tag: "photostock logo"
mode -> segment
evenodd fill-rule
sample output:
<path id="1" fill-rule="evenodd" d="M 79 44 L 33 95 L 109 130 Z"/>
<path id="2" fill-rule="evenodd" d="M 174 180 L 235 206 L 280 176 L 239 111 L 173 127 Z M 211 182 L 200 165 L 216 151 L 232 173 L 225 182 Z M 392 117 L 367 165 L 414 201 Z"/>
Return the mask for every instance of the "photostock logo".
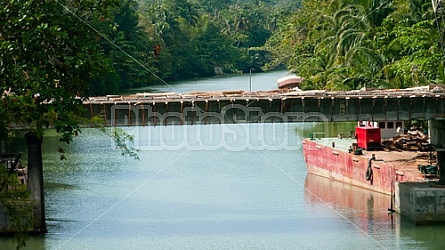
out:
<path id="1" fill-rule="evenodd" d="M 148 105 L 144 107 L 140 105 L 117 105 L 111 107 L 111 121 L 112 127 L 119 127 L 134 138 L 133 147 L 140 150 L 177 150 L 181 149 L 196 150 L 215 150 L 223 148 L 232 151 L 239 151 L 247 149 L 256 150 L 295 150 L 301 147 L 297 139 L 297 134 L 302 135 L 304 129 L 302 124 L 306 122 L 320 122 L 325 123 L 329 120 L 321 113 L 288 112 L 284 113 L 276 112 L 265 112 L 259 107 L 248 107 L 238 104 L 229 104 L 223 107 L 220 112 L 210 112 L 196 106 L 182 108 L 178 111 L 167 111 L 164 107 L 161 111 L 161 105 L 154 107 Z"/>

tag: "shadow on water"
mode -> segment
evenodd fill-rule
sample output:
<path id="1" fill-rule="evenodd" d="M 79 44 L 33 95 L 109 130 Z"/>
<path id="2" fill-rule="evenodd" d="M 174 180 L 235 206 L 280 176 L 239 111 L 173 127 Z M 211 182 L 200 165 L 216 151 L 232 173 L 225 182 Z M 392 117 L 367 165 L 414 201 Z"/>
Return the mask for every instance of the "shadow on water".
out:
<path id="1" fill-rule="evenodd" d="M 71 190 L 76 189 L 76 185 L 67 184 L 65 183 L 49 182 L 45 182 L 45 189 L 49 189 L 53 190 L 62 189 Z"/>

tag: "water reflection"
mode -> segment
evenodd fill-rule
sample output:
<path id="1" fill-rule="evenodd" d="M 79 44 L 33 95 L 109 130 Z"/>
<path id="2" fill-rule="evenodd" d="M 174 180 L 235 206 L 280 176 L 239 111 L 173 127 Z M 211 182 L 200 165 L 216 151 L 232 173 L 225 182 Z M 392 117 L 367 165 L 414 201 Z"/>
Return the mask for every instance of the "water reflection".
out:
<path id="1" fill-rule="evenodd" d="M 327 214 L 336 214 L 358 229 L 365 235 L 373 240 L 378 247 L 375 248 L 388 249 L 445 249 L 445 241 L 443 237 L 445 230 L 445 226 L 416 226 L 412 221 L 397 214 L 388 211 L 391 205 L 391 201 L 390 196 L 363 189 L 315 175 L 307 174 L 305 182 L 305 193 L 306 206 L 315 211 L 320 210 Z"/>
<path id="2" fill-rule="evenodd" d="M 334 122 L 322 123 L 312 122 L 310 123 L 306 123 L 306 126 L 300 128 L 297 132 L 300 137 L 305 138 L 310 138 L 309 134 L 312 133 L 314 136 L 314 138 L 335 138 L 340 134 L 343 138 L 347 138 L 351 133 L 355 131 L 356 122 Z"/>
<path id="3" fill-rule="evenodd" d="M 312 174 L 307 174 L 305 182 L 305 197 L 309 205 L 323 205 L 333 209 L 333 210 L 341 212 L 341 215 L 349 220 L 354 224 L 366 224 L 371 225 L 379 221 L 392 221 L 391 225 L 397 224 L 398 218 L 396 214 L 387 212 L 390 205 L 390 196 L 374 192 L 356 187 L 336 181 L 335 181 Z"/>

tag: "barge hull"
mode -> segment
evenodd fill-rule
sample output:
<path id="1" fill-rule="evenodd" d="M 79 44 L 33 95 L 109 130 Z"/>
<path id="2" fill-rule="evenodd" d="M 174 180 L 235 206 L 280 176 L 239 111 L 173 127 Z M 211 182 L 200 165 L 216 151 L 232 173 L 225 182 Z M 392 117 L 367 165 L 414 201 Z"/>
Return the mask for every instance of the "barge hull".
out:
<path id="1" fill-rule="evenodd" d="M 426 182 L 429 180 L 423 176 L 417 168 L 417 164 L 427 164 L 427 161 L 415 160 L 417 152 L 396 152 L 374 151 L 364 151 L 362 155 L 356 155 L 349 153 L 345 146 L 354 141 L 350 140 L 342 140 L 343 147 L 335 147 L 336 143 L 340 144 L 339 140 L 331 139 L 323 140 L 303 140 L 303 152 L 307 167 L 308 172 L 314 174 L 374 191 L 390 195 L 394 193 L 395 182 Z M 373 171 L 369 179 L 367 177 L 368 166 Z M 374 153 L 376 160 L 369 161 Z"/>

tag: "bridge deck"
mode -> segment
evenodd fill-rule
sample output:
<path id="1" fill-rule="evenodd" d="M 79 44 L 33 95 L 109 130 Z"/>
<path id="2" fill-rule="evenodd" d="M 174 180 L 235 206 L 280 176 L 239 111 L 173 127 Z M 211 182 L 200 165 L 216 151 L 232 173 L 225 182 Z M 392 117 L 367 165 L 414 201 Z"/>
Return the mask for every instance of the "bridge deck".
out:
<path id="1" fill-rule="evenodd" d="M 437 87 L 432 88 L 428 87 L 423 87 L 399 90 L 363 90 L 339 92 L 332 92 L 316 90 L 311 91 L 291 90 L 277 90 L 253 92 L 235 91 L 216 92 L 166 93 L 139 93 L 132 95 L 111 95 L 100 97 L 91 97 L 83 102 L 88 111 L 87 117 L 102 116 L 105 120 L 105 126 L 120 126 L 147 125 L 228 123 L 251 122 L 269 122 L 346 121 L 369 120 L 379 121 L 392 120 L 410 120 L 445 119 L 445 93 L 444 89 Z"/>
<path id="2" fill-rule="evenodd" d="M 445 95 L 445 90 L 438 87 L 431 89 L 422 86 L 422 88 L 375 90 L 334 91 L 314 90 L 309 91 L 293 90 L 276 90 L 252 92 L 237 91 L 209 92 L 201 92 L 179 93 L 172 92 L 164 93 L 139 93 L 131 95 L 112 95 L 91 97 L 83 103 L 88 104 L 106 103 L 113 104 L 158 101 L 182 101 L 223 100 L 240 100 L 271 99 L 304 98 L 320 98 L 318 99 L 331 98 L 347 99 L 354 98 L 398 98 L 407 97 L 411 98 L 430 97 L 443 98 Z"/>

